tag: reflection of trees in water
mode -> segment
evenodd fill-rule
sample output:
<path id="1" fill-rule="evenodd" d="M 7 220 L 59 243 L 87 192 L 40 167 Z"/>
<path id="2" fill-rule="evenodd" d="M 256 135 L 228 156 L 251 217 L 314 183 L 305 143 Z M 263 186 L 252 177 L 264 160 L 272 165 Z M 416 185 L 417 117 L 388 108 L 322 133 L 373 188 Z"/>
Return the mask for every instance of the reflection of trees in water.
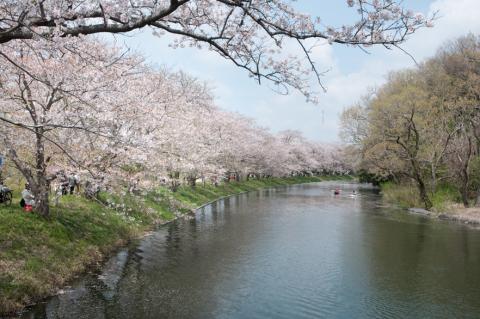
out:
<path id="1" fill-rule="evenodd" d="M 257 211 L 256 203 L 261 206 L 272 192 L 266 191 L 231 197 L 204 208 L 192 220 L 180 220 L 169 225 L 164 230 L 164 239 L 142 247 L 141 271 L 132 266 L 122 281 L 119 294 L 109 312 L 111 318 L 118 316 L 135 318 L 155 318 L 159 317 L 182 318 L 195 318 L 212 314 L 215 308 L 215 301 L 219 299 L 215 294 L 216 282 L 222 283 L 225 279 L 232 280 L 236 272 L 235 267 L 242 267 L 239 260 L 240 250 L 254 246 L 256 241 L 256 233 L 261 233 L 262 225 L 245 221 L 252 219 L 252 213 Z M 243 228 L 246 223 L 248 230 Z"/>
<path id="2" fill-rule="evenodd" d="M 66 294 L 54 299 L 46 306 L 48 318 L 207 318 L 226 305 L 221 302 L 230 302 L 228 293 L 240 287 L 248 294 L 252 278 L 245 269 L 251 270 L 265 265 L 288 269 L 296 262 L 296 257 L 309 252 L 311 259 L 320 258 L 321 263 L 312 262 L 318 274 L 310 274 L 307 266 L 305 273 L 295 275 L 315 285 L 313 278 L 322 278 L 321 268 L 326 270 L 326 284 L 332 284 L 333 296 L 323 287 L 310 287 L 320 296 L 348 301 L 336 307 L 339 312 L 345 309 L 359 309 L 371 317 L 387 317 L 393 314 L 400 317 L 443 316 L 460 311 L 475 313 L 480 295 L 478 288 L 480 263 L 479 257 L 480 234 L 465 227 L 436 222 L 382 208 L 378 196 L 369 190 L 362 190 L 356 199 L 331 196 L 329 188 L 306 186 L 266 190 L 245 194 L 220 201 L 201 209 L 194 219 L 177 221 L 159 229 L 130 251 L 130 257 L 123 270 L 122 278 L 111 294 L 112 288 L 95 279 L 89 279 L 71 294 Z M 303 231 L 309 235 L 303 238 L 313 245 L 303 247 L 296 241 L 297 248 L 285 253 L 285 249 L 292 241 L 288 231 L 295 237 Z M 268 252 L 272 244 L 282 247 L 282 254 L 271 256 Z M 292 258 L 287 265 L 282 264 L 281 258 Z M 297 213 L 310 213 L 304 219 Z M 330 275 L 335 277 L 335 283 L 329 282 Z M 311 236 L 320 232 L 326 232 L 321 236 Z M 36 318 L 44 318 L 42 310 Z"/>
<path id="3" fill-rule="evenodd" d="M 480 234 L 465 227 L 441 222 L 422 217 L 410 215 L 404 212 L 390 212 L 394 216 L 378 217 L 373 214 L 364 216 L 356 226 L 365 244 L 355 246 L 365 255 L 362 260 L 366 264 L 361 268 L 367 271 L 366 291 L 372 293 L 365 302 L 372 302 L 371 309 L 375 309 L 375 303 L 382 304 L 377 306 L 388 308 L 400 312 L 410 309 L 406 314 L 426 315 L 443 317 L 447 314 L 455 315 L 462 311 L 480 310 L 478 302 L 480 291 L 476 286 L 480 279 L 480 262 L 479 257 L 471 258 L 470 247 L 480 248 Z M 345 248 L 352 249 L 352 245 Z"/>

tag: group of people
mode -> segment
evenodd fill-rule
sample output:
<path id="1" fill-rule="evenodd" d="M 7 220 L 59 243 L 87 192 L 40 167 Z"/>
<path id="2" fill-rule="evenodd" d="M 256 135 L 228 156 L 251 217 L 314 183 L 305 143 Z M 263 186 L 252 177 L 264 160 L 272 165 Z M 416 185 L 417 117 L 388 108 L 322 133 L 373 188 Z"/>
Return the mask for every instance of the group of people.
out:
<path id="1" fill-rule="evenodd" d="M 58 204 L 60 197 L 68 194 L 73 195 L 76 188 L 76 192 L 79 193 L 80 183 L 80 178 L 77 174 L 71 173 L 67 175 L 63 172 L 57 174 L 58 183 L 54 188 L 54 192 L 55 196 L 54 201 L 55 205 L 59 205 Z"/>
<path id="2" fill-rule="evenodd" d="M 68 194 L 73 195 L 73 194 L 76 188 L 78 194 L 79 190 L 80 182 L 80 178 L 77 174 L 71 173 L 68 176 L 62 173 L 61 173 L 59 174 L 58 175 L 59 183 L 56 188 L 55 193 L 59 195 L 66 195 Z"/>
<path id="3" fill-rule="evenodd" d="M 77 192 L 79 192 L 80 180 L 79 176 L 73 173 L 67 175 L 60 173 L 57 178 L 58 178 L 59 182 L 54 190 L 55 196 L 55 203 L 58 204 L 59 197 L 68 194 L 73 195 L 76 188 Z M 35 197 L 32 192 L 30 184 L 26 182 L 24 190 L 21 192 L 22 198 L 20 202 L 20 206 L 27 212 L 31 212 L 35 204 Z"/>

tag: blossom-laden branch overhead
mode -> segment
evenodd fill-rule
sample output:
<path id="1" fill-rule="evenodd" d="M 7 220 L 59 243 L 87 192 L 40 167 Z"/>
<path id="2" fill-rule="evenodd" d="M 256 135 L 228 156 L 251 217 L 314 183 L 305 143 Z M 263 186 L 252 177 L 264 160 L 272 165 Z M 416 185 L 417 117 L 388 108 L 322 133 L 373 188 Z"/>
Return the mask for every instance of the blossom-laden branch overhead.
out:
<path id="1" fill-rule="evenodd" d="M 123 33 L 149 26 L 159 36 L 166 33 L 177 35 L 173 43 L 174 47 L 193 46 L 212 50 L 246 71 L 259 82 L 267 79 L 282 93 L 288 93 L 290 88 L 298 90 L 309 100 L 315 100 L 310 83 L 312 77 L 320 83 L 321 72 L 312 57 L 312 44 L 322 39 L 328 42 L 362 47 L 374 45 L 397 46 L 419 28 L 432 25 L 432 19 L 403 8 L 400 1 L 386 0 L 347 0 L 346 4 L 359 15 L 357 21 L 348 25 L 325 26 L 319 18 L 304 14 L 294 9 L 293 1 L 281 0 L 86 0 L 22 0 L 18 1 L 0 0 L 0 44 L 17 39 L 53 38 L 101 33 Z M 298 47 L 298 54 L 287 54 L 286 46 L 291 40 Z"/>

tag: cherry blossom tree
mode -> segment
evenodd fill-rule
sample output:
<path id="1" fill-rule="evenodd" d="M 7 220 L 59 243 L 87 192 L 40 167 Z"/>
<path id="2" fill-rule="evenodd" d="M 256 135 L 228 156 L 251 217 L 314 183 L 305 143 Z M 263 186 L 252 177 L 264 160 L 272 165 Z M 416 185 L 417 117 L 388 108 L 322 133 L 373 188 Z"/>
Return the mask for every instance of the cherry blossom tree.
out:
<path id="1" fill-rule="evenodd" d="M 91 171 L 97 167 L 97 171 L 105 170 L 124 149 L 123 144 L 139 129 L 131 125 L 132 106 L 124 92 L 128 82 L 128 88 L 135 90 L 137 98 L 144 93 L 134 85 L 137 75 L 145 76 L 142 62 L 138 57 L 124 55 L 115 48 L 106 48 L 99 42 L 76 38 L 54 42 L 46 41 L 25 42 L 21 41 L 12 41 L 2 46 L 2 52 L 7 60 L 0 60 L 3 71 L 0 76 L 0 120 L 2 124 L 0 137 L 6 149 L 6 154 L 31 185 L 37 204 L 37 211 L 44 216 L 49 215 L 48 198 L 48 185 L 55 176 L 49 176 L 47 168 L 51 162 L 58 166 L 69 165 Z"/>
<path id="2" fill-rule="evenodd" d="M 298 131 L 287 131 L 275 135 L 256 124 L 252 119 L 219 109 L 207 85 L 181 72 L 173 73 L 163 69 L 158 70 L 146 64 L 141 57 L 127 53 L 94 39 L 82 37 L 64 38 L 53 41 L 11 41 L 3 45 L 0 62 L 3 69 L 0 79 L 0 127 L 1 149 L 31 185 L 37 201 L 37 211 L 44 216 L 49 216 L 49 185 L 59 171 L 74 171 L 100 179 L 113 188 L 123 190 L 140 178 L 151 187 L 158 186 L 159 179 L 171 178 L 175 188 L 184 177 L 193 187 L 197 178 L 214 179 L 234 172 L 237 177 L 259 176 L 285 176 L 318 172 L 340 170 L 332 157 L 333 152 L 319 144 L 307 141 Z"/>
<path id="3" fill-rule="evenodd" d="M 0 44 L 17 39 L 53 38 L 101 33 L 123 33 L 148 26 L 159 36 L 168 33 L 176 36 L 173 45 L 180 48 L 186 45 L 209 49 L 246 71 L 259 82 L 266 80 L 274 84 L 279 91 L 286 93 L 291 88 L 298 90 L 310 100 L 316 100 L 308 81 L 313 78 L 320 82 L 321 70 L 318 70 L 312 55 L 312 50 L 319 40 L 326 40 L 330 43 L 365 47 L 373 45 L 398 46 L 419 28 L 432 25 L 432 17 L 427 18 L 423 15 L 403 8 L 400 1 L 388 0 L 347 0 L 346 4 L 359 15 L 357 21 L 347 25 L 325 26 L 319 18 L 304 14 L 295 9 L 294 1 L 280 0 L 140 0 L 133 1 L 119 0 L 43 0 L 39 1 L 23 0 L 15 1 L 1 0 L 0 5 Z M 285 48 L 291 43 L 295 43 L 297 50 L 295 54 L 289 54 Z"/>

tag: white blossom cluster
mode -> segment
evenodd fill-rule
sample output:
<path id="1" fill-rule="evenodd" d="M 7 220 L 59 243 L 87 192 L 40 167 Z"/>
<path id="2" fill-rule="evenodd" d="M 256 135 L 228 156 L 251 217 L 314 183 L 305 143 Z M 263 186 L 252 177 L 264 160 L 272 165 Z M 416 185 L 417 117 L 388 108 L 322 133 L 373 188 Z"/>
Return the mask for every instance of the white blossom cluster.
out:
<path id="1" fill-rule="evenodd" d="M 52 41 L 14 40 L 3 45 L 2 51 L 5 55 L 0 61 L 1 72 L 0 77 L 0 150 L 32 185 L 33 191 L 39 193 L 46 189 L 49 180 L 60 171 L 78 173 L 83 181 L 96 180 L 93 188 L 104 187 L 117 188 L 123 185 L 130 191 L 154 188 L 161 184 L 206 182 L 219 183 L 233 175 L 259 177 L 323 173 L 346 173 L 350 168 L 340 160 L 341 148 L 307 141 L 299 132 L 289 131 L 273 134 L 250 119 L 218 108 L 207 85 L 181 72 L 177 73 L 154 69 L 145 63 L 142 58 L 94 39 L 85 37 L 68 37 Z M 123 210 L 116 203 L 115 210 Z"/>

